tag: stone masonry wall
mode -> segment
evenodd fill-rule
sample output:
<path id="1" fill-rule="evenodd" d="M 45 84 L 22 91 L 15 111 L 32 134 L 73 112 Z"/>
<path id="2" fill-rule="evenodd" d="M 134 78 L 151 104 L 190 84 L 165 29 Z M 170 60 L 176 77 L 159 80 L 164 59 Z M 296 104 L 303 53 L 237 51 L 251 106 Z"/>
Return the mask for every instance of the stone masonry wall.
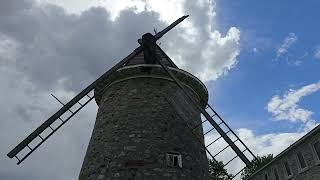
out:
<path id="1" fill-rule="evenodd" d="M 80 174 L 79 180 L 111 180 L 109 179 L 131 180 L 208 180 L 208 164 L 205 150 L 202 147 L 203 139 L 202 128 L 195 133 L 201 139 L 201 143 L 191 132 L 187 125 L 195 125 L 201 122 L 199 112 L 193 109 L 192 106 L 184 107 L 179 109 L 179 98 L 174 99 L 177 93 L 179 94 L 181 90 L 171 81 L 163 79 L 147 78 L 142 78 L 130 79 L 113 84 L 107 88 L 100 102 L 94 129 L 85 158 Z M 182 156 L 182 168 L 178 167 L 168 167 L 166 161 L 166 152 L 180 153 Z M 184 114 L 189 118 L 182 119 L 180 114 Z M 192 95 L 192 90 L 188 92 Z M 169 101 L 171 96 L 173 101 Z"/>

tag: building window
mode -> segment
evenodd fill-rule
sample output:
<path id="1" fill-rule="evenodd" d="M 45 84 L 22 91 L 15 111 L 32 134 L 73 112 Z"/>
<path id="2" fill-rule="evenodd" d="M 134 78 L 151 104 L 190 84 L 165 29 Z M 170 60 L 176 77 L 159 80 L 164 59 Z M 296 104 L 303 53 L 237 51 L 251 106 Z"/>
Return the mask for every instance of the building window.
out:
<path id="1" fill-rule="evenodd" d="M 275 180 L 279 180 L 279 176 L 276 168 L 273 169 L 274 178 Z"/>
<path id="2" fill-rule="evenodd" d="M 301 152 L 298 152 L 297 155 L 298 161 L 301 169 L 305 169 L 307 166 L 304 158 Z"/>
<path id="3" fill-rule="evenodd" d="M 269 180 L 268 175 L 269 174 L 265 174 L 264 176 L 264 180 Z"/>
<path id="4" fill-rule="evenodd" d="M 320 141 L 316 141 L 318 142 L 313 143 L 313 148 L 317 157 L 318 162 L 320 159 Z"/>
<path id="5" fill-rule="evenodd" d="M 181 154 L 168 152 L 167 154 L 166 152 L 166 156 L 167 166 L 172 167 L 178 167 L 182 168 L 182 158 Z"/>
<path id="6" fill-rule="evenodd" d="M 284 166 L 287 177 L 288 177 L 292 176 L 292 172 L 288 162 L 286 159 L 283 164 Z"/>

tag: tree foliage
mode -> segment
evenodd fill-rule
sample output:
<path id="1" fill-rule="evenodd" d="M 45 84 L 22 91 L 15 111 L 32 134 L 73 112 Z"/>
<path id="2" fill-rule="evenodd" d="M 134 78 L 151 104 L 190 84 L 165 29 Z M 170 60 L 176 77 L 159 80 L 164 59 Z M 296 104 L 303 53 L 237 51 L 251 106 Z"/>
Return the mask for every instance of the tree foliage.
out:
<path id="1" fill-rule="evenodd" d="M 222 161 L 216 161 L 209 159 L 209 176 L 211 180 L 228 180 L 227 171 L 223 166 L 224 166 Z M 232 176 L 232 174 L 229 174 L 229 176 Z"/>
<path id="2" fill-rule="evenodd" d="M 269 155 L 261 156 L 262 157 L 258 156 L 256 157 L 258 158 L 252 161 L 252 166 L 249 168 L 245 168 L 243 172 L 241 174 L 241 179 L 244 180 L 246 179 L 256 172 L 265 165 L 270 162 L 273 158 L 273 154 L 267 154 Z"/>

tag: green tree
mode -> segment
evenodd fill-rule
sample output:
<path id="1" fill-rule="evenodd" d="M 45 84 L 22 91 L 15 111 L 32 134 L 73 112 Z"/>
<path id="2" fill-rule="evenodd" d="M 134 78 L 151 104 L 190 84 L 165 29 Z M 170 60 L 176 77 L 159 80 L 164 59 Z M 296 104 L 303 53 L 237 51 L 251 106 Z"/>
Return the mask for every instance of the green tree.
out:
<path id="1" fill-rule="evenodd" d="M 216 161 L 209 159 L 209 176 L 211 180 L 228 180 L 228 178 L 227 174 L 228 174 L 226 169 L 223 167 L 224 165 L 222 161 Z M 232 175 L 233 174 L 229 174 L 230 178 Z"/>
<path id="2" fill-rule="evenodd" d="M 269 155 L 261 156 L 262 157 L 258 156 L 257 157 L 257 158 L 252 161 L 252 166 L 248 168 L 245 168 L 243 172 L 241 174 L 241 179 L 244 180 L 246 179 L 256 172 L 265 165 L 270 162 L 273 158 L 273 154 L 267 154 Z"/>

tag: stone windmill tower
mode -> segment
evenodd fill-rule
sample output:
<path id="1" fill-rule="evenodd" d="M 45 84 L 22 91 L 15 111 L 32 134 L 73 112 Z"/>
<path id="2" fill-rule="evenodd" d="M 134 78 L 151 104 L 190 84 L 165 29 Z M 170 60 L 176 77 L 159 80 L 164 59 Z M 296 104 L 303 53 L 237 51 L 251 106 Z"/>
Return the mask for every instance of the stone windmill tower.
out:
<path id="1" fill-rule="evenodd" d="M 129 55 L 91 84 L 66 104 L 59 110 L 12 150 L 7 154 L 11 158 L 18 158 L 18 165 L 25 159 L 75 114 L 94 98 L 99 107 L 93 132 L 84 160 L 80 174 L 79 180 L 113 179 L 194 179 L 209 180 L 207 155 L 214 160 L 222 152 L 230 146 L 235 154 L 225 165 L 238 158 L 243 162 L 245 166 L 250 166 L 250 162 L 244 152 L 249 152 L 254 158 L 253 154 L 214 110 L 207 104 L 208 98 L 208 92 L 204 84 L 197 78 L 191 74 L 177 67 L 155 42 L 163 35 L 186 18 L 188 16 L 183 16 L 162 31 L 154 35 L 146 33 L 138 41 L 140 45 Z M 224 139 L 228 146 L 214 154 L 207 148 L 220 139 Z M 219 135 L 217 139 L 205 145 L 204 136 L 211 133 L 214 129 Z M 235 178 L 241 171 L 233 176 L 226 174 L 229 179 Z M 244 146 L 243 150 L 237 146 L 236 141 Z M 228 134 L 229 132 L 235 136 L 234 141 Z M 44 135 L 44 131 L 49 129 L 50 133 Z M 69 111 L 69 116 L 64 115 Z M 27 150 L 27 154 L 22 152 Z M 210 123 L 205 126 L 206 122 Z M 221 127 L 223 124 L 226 128 Z"/>

